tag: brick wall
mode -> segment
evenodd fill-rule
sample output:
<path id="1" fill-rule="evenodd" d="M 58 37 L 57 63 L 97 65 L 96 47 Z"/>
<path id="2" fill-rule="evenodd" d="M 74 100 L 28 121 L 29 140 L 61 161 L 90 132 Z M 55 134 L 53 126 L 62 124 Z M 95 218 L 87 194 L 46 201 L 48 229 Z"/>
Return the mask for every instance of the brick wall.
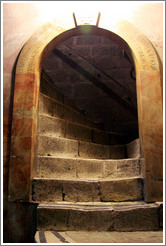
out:
<path id="1" fill-rule="evenodd" d="M 45 62 L 43 69 L 50 77 L 59 90 L 75 104 L 78 108 L 82 110 L 89 119 L 94 122 L 103 124 L 105 126 L 105 130 L 116 132 L 129 133 L 134 135 L 129 137 L 135 139 L 138 135 L 137 116 L 132 115 L 129 109 L 127 110 L 109 95 L 108 95 L 107 91 L 111 90 L 117 94 L 121 98 L 125 101 L 128 101 L 133 107 L 137 108 L 136 89 L 136 83 L 130 71 L 135 69 L 123 49 L 114 42 L 100 36 L 82 35 L 68 39 L 57 47 L 55 51 L 52 52 Z M 105 91 L 94 83 L 93 79 L 106 86 L 106 91 Z M 57 50 L 60 51 L 58 54 Z"/>

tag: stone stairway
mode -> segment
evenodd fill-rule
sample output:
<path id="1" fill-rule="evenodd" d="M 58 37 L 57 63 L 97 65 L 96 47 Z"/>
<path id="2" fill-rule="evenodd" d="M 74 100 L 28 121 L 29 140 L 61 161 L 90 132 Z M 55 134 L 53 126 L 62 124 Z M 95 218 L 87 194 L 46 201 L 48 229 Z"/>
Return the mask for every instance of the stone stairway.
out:
<path id="1" fill-rule="evenodd" d="M 99 124 L 91 123 L 66 99 L 51 86 L 46 78 L 42 83 L 40 96 L 39 107 L 38 144 L 38 152 L 36 170 L 36 174 L 33 180 L 33 189 L 32 200 L 38 204 L 37 215 L 37 231 L 74 231 L 83 230 L 108 231 L 113 230 L 118 231 L 159 230 L 161 222 L 160 220 L 161 204 L 157 203 L 147 204 L 144 200 L 144 184 L 142 174 L 142 162 L 140 161 L 139 142 L 139 138 L 128 144 L 114 144 L 124 137 L 116 134 L 105 132 Z"/>

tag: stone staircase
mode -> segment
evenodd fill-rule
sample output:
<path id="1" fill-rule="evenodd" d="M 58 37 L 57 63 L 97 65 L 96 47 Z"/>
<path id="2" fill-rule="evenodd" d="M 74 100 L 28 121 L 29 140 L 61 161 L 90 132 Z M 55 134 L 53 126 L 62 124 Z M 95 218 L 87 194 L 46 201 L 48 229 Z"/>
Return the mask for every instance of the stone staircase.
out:
<path id="1" fill-rule="evenodd" d="M 39 105 L 38 146 L 38 152 L 36 170 L 36 174 L 33 180 L 33 189 L 32 200 L 39 204 L 37 210 L 37 231 L 72 231 L 83 230 L 108 231 L 112 230 L 119 231 L 159 230 L 161 223 L 161 204 L 156 202 L 150 204 L 144 203 L 144 185 L 142 173 L 142 161 L 140 160 L 139 143 L 139 138 L 128 144 L 115 144 L 121 140 L 123 142 L 124 136 L 103 131 L 101 125 L 89 122 L 79 111 L 50 84 L 48 79 L 44 78 L 41 84 L 41 89 Z"/>

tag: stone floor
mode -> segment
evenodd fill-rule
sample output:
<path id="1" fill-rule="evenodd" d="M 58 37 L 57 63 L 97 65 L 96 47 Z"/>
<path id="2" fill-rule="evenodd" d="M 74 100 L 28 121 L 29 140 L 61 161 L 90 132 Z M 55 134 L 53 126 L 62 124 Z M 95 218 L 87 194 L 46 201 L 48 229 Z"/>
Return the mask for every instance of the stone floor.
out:
<path id="1" fill-rule="evenodd" d="M 117 232 L 113 231 L 109 232 L 79 231 L 67 231 L 63 232 L 49 231 L 39 231 L 38 233 L 37 231 L 35 238 L 37 243 L 90 243 L 163 243 L 163 231 L 147 231 L 127 232 Z"/>

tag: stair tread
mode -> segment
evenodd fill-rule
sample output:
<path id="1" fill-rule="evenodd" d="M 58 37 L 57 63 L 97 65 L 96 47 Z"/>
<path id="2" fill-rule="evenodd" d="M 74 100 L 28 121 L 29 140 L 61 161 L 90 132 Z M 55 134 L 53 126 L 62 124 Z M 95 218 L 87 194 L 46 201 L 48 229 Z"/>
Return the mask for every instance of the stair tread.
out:
<path id="1" fill-rule="evenodd" d="M 93 131 L 93 129 L 97 131 L 106 133 L 110 134 L 110 132 L 107 132 L 103 130 L 98 129 L 94 127 L 89 127 L 91 126 L 86 125 L 73 121 L 66 119 L 61 118 L 56 116 L 48 115 L 50 114 L 42 113 L 40 111 L 39 116 L 44 116 L 52 119 L 59 120 L 63 122 L 68 122 L 74 124 L 72 125 L 76 125 L 81 126 L 85 128 L 92 129 Z"/>
<path id="2" fill-rule="evenodd" d="M 102 162 L 100 161 L 105 162 L 113 162 L 117 161 L 119 162 L 137 160 L 139 161 L 141 159 L 138 157 L 132 158 L 116 159 L 103 159 L 89 158 L 85 158 L 77 156 L 78 157 L 72 157 L 74 158 L 70 157 L 69 158 L 67 157 L 62 157 L 52 156 L 54 155 L 50 156 L 46 156 L 48 155 L 42 156 L 38 155 L 38 158 L 42 158 L 45 159 L 43 158 L 52 159 L 57 159 L 72 160 L 78 160 L 89 161 L 87 162 L 91 161 L 94 162 L 92 161 Z"/>
<path id="3" fill-rule="evenodd" d="M 83 158 L 102 159 L 123 159 L 127 157 L 127 152 L 126 145 L 116 145 L 112 146 L 104 144 L 94 143 L 76 139 L 70 139 L 62 137 L 53 136 L 49 136 L 48 134 L 40 135 L 39 133 L 38 138 L 38 155 L 43 156 L 52 156 L 63 157 L 67 156 L 72 158 L 77 157 L 79 156 Z M 132 157 L 138 157 L 138 155 L 136 152 L 135 156 L 129 156 Z"/>
<path id="4" fill-rule="evenodd" d="M 62 201 L 64 202 L 57 202 L 41 203 L 38 205 L 38 209 L 46 208 L 51 209 L 55 209 L 59 208 L 64 209 L 77 209 L 82 210 L 80 209 L 87 210 L 115 210 L 113 209 L 120 210 L 132 209 L 141 208 L 148 208 L 159 207 L 159 204 L 155 202 L 149 204 L 143 201 L 125 202 L 75 202 L 77 203 L 68 202 Z"/>
<path id="5" fill-rule="evenodd" d="M 86 124 L 90 124 L 92 126 L 97 129 L 101 129 L 101 125 L 100 123 L 96 123 L 92 122 L 84 115 L 83 114 L 80 110 L 73 105 L 74 104 L 70 105 L 70 106 L 65 103 L 64 100 L 60 101 L 57 99 L 51 97 L 47 95 L 42 93 L 41 91 L 40 93 L 40 97 L 46 98 L 48 100 L 53 102 L 54 103 L 58 104 L 67 109 L 73 111 L 73 112 L 82 116 L 86 122 Z M 43 112 L 40 108 L 39 106 L 39 113 Z M 51 115 L 48 113 L 48 114 L 46 113 L 47 115 Z M 40 101 L 39 102 L 40 104 Z"/>
<path id="6" fill-rule="evenodd" d="M 64 141 L 65 139 L 65 141 L 78 142 L 78 141 L 84 143 L 88 145 L 92 145 L 101 146 L 108 148 L 117 147 L 125 146 L 125 144 L 123 145 L 124 144 L 116 145 L 111 145 L 113 146 L 109 145 L 106 145 L 97 143 L 89 142 L 82 140 L 75 139 L 71 139 L 63 137 L 51 136 L 48 134 L 40 134 L 42 133 L 38 134 L 40 137 L 46 137 L 51 139 L 51 138 L 60 140 Z"/>
<path id="7" fill-rule="evenodd" d="M 65 179 L 59 178 L 61 179 L 57 178 L 44 178 L 34 177 L 33 180 L 49 180 L 60 181 L 58 180 L 62 181 L 71 182 L 69 181 L 74 182 L 92 182 L 107 181 L 120 181 L 127 180 L 140 179 L 144 179 L 140 176 L 134 176 L 136 177 L 122 178 L 117 178 L 113 179 L 107 178 L 70 178 L 72 179 L 68 178 L 63 178 Z"/>
<path id="8" fill-rule="evenodd" d="M 73 105 L 71 106 L 73 107 L 66 105 L 64 105 L 63 99 L 62 101 L 55 98 L 49 96 L 41 92 L 40 91 L 40 96 L 42 96 L 48 99 L 49 99 L 49 100 L 62 105 L 66 107 L 67 108 L 71 109 L 76 112 L 81 114 L 80 110 L 78 109 Z"/>
<path id="9" fill-rule="evenodd" d="M 156 203 L 152 203 L 148 204 L 142 200 L 135 202 L 137 201 L 128 202 L 130 201 L 118 202 L 77 202 L 78 203 L 70 202 L 65 202 L 47 203 L 43 202 L 39 204 L 37 209 L 38 217 L 37 229 L 42 231 L 46 230 L 59 231 L 73 231 L 71 230 L 82 231 L 148 231 L 159 230 L 160 226 L 159 216 L 160 206 Z"/>
<path id="10" fill-rule="evenodd" d="M 97 128 L 82 124 L 77 122 L 71 121 L 67 119 L 59 118 L 61 117 L 54 116 L 44 113 L 39 112 L 39 116 L 44 116 L 49 118 L 54 119 L 60 120 L 64 122 L 65 121 L 73 124 L 74 125 L 82 126 L 83 127 L 89 129 L 96 130 L 96 131 L 108 134 L 113 134 L 118 136 L 118 135 L 122 136 L 121 135 L 125 136 L 127 134 L 116 132 L 110 132 L 103 130 Z"/>

